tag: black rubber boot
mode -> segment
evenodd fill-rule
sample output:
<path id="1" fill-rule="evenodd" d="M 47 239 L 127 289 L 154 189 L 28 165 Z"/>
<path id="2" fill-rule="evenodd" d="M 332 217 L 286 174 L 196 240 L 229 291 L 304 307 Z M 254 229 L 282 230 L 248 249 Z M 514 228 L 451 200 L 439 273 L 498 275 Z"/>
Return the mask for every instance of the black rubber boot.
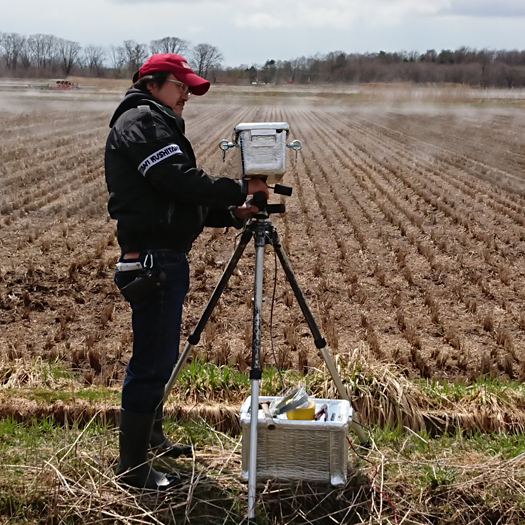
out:
<path id="1" fill-rule="evenodd" d="M 138 488 L 154 490 L 165 490 L 178 484 L 182 481 L 177 474 L 167 474 L 154 470 L 148 460 L 147 454 L 149 442 L 156 414 L 138 414 L 120 409 L 119 437 L 120 457 L 116 471 L 118 482 Z"/>
<path id="2" fill-rule="evenodd" d="M 164 435 L 162 426 L 163 424 L 163 404 L 161 403 L 157 409 L 153 426 L 153 428 L 150 440 L 150 445 L 153 452 L 158 455 L 175 458 L 184 455 L 192 455 L 192 450 L 191 446 L 185 445 L 176 445 Z"/>

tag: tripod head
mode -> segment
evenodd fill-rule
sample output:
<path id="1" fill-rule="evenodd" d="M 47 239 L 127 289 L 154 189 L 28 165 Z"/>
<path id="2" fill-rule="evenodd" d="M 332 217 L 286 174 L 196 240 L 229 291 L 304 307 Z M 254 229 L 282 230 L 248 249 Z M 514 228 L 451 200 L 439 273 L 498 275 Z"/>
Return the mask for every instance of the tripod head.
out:
<path id="1" fill-rule="evenodd" d="M 286 209 L 284 204 L 268 204 L 265 194 L 261 191 L 254 194 L 252 200 L 252 204 L 258 207 L 259 211 L 254 214 L 254 219 L 266 219 L 270 214 L 279 213 L 285 213 Z M 275 184 L 272 189 L 275 193 L 287 196 L 291 196 L 292 192 L 292 187 L 279 184 Z"/>

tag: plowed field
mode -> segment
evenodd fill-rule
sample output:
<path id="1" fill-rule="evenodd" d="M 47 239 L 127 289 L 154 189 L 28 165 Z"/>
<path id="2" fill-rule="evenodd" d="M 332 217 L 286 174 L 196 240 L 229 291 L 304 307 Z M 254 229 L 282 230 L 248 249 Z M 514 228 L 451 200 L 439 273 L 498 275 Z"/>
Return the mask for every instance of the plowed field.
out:
<path id="1" fill-rule="evenodd" d="M 184 115 L 199 164 L 212 175 L 235 174 L 234 156 L 227 153 L 225 164 L 217 144 L 240 122 L 287 121 L 303 146 L 296 159 L 289 152 L 289 167 L 282 183 L 293 186 L 292 197 L 272 196 L 271 202 L 286 202 L 287 213 L 272 217 L 299 282 L 333 354 L 350 351 L 363 341 L 371 359 L 387 361 L 414 377 L 457 379 L 486 375 L 525 378 L 525 113 L 520 109 L 433 105 L 329 104 L 309 106 L 300 102 L 234 102 L 226 98 L 189 102 Z M 103 160 L 104 145 L 114 101 L 89 105 L 71 100 L 55 100 L 52 105 L 19 100 L 1 113 L 0 175 L 0 354 L 7 361 L 38 356 L 74 370 L 81 384 L 119 384 L 131 349 L 130 310 L 113 285 L 113 268 L 119 253 L 114 234 L 115 224 L 107 215 Z M 253 248 L 249 245 L 208 326 L 196 353 L 246 368 L 250 359 L 253 274 Z M 275 262 L 270 248 L 265 259 L 265 288 L 263 344 L 264 362 L 271 364 L 270 333 L 280 366 L 303 369 L 320 364 L 312 337 L 279 265 L 275 296 L 273 290 Z M 192 279 L 183 322 L 183 342 L 195 325 L 234 247 L 237 231 L 205 231 L 189 253 Z M 272 329 L 269 310 L 274 300 Z"/>

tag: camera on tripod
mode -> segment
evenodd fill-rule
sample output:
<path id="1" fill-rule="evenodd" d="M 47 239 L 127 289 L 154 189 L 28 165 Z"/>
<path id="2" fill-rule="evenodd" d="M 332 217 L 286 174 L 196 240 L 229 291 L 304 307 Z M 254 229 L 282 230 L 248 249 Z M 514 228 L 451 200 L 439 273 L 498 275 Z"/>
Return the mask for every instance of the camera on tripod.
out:
<path id="1" fill-rule="evenodd" d="M 169 394 L 193 347 L 199 342 L 201 334 L 249 242 L 253 239 L 255 255 L 254 266 L 255 270 L 253 296 L 252 353 L 250 377 L 251 383 L 251 393 L 241 409 L 241 421 L 243 428 L 243 472 L 248 478 L 248 521 L 255 517 L 257 470 L 262 465 L 263 479 L 269 473 L 272 478 L 280 475 L 286 479 L 306 479 L 304 466 L 305 454 L 296 454 L 302 443 L 313 443 L 312 451 L 318 456 L 306 455 L 306 459 L 312 459 L 312 467 L 307 474 L 319 481 L 319 471 L 329 472 L 330 481 L 338 484 L 346 482 L 346 430 L 349 418 L 363 445 L 369 442 L 351 406 L 348 393 L 326 348 L 326 342 L 320 332 L 293 271 L 278 234 L 269 217 L 270 213 L 284 213 L 284 204 L 267 204 L 267 194 L 260 190 L 253 195 L 258 210 L 245 225 L 235 249 L 198 322 L 191 334 L 164 390 L 164 401 Z M 316 346 L 324 360 L 340 395 L 348 409 L 341 417 L 339 429 L 345 431 L 337 436 L 333 429 L 332 421 L 326 423 L 325 428 L 329 432 L 322 432 L 318 422 L 297 421 L 289 430 L 306 428 L 306 433 L 291 436 L 283 425 L 283 421 L 273 420 L 270 411 L 261 418 L 265 408 L 260 411 L 259 384 L 262 377 L 261 357 L 264 254 L 266 245 L 272 246 L 310 329 Z M 285 122 L 267 122 L 263 123 L 243 123 L 235 127 L 231 143 L 225 139 L 221 140 L 219 146 L 223 153 L 223 161 L 228 148 L 236 148 L 240 153 L 240 167 L 243 178 L 259 177 L 269 184 L 273 184 L 275 193 L 290 195 L 292 188 L 278 184 L 286 170 L 286 147 L 298 151 L 302 146 L 301 141 L 286 142 L 291 127 Z M 261 438 L 261 463 L 257 458 L 259 438 L 258 429 L 260 420 L 274 433 L 277 439 L 271 440 L 264 428 Z M 323 399 L 325 410 L 328 419 L 328 400 Z M 286 463 L 289 457 L 291 468 Z M 263 403 L 269 398 L 262 398 Z"/>
<path id="2" fill-rule="evenodd" d="M 220 141 L 219 147 L 223 152 L 223 162 L 228 148 L 236 148 L 238 153 L 238 164 L 242 178 L 262 177 L 268 185 L 280 183 L 286 170 L 286 148 L 291 148 L 297 153 L 302 147 L 301 141 L 295 140 L 288 142 L 291 127 L 285 122 L 255 122 L 251 123 L 240 123 L 234 129 L 231 142 L 225 139 Z"/>

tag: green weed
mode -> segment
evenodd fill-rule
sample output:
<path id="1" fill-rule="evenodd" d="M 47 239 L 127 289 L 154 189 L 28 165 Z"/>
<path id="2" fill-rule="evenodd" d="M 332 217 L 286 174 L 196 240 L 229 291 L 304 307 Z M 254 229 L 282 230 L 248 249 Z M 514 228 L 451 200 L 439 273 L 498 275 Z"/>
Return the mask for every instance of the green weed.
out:
<path id="1" fill-rule="evenodd" d="M 525 434 L 521 433 L 512 434 L 502 433 L 490 433 L 488 434 L 477 431 L 468 435 L 468 443 L 470 448 L 481 453 L 494 457 L 500 457 L 504 459 L 509 459 L 517 457 L 525 453 Z"/>
<path id="2" fill-rule="evenodd" d="M 522 383 L 515 381 L 503 380 L 499 378 L 491 378 L 479 377 L 471 381 L 439 381 L 433 380 L 419 381 L 419 384 L 424 393 L 428 396 L 434 406 L 445 406 L 472 398 L 474 396 L 485 398 L 490 397 L 495 398 L 503 402 L 508 402 L 513 400 L 517 396 L 523 397 L 525 402 L 525 387 Z"/>
<path id="3" fill-rule="evenodd" d="M 194 359 L 182 370 L 174 387 L 174 391 L 180 398 L 198 401 L 202 400 L 237 403 L 241 399 L 245 399 L 251 392 L 251 382 L 248 372 L 241 371 L 228 364 L 220 365 L 200 359 Z M 277 370 L 271 366 L 263 368 L 261 383 L 261 391 L 264 395 L 273 396 L 282 393 L 281 379 Z M 304 379 L 299 373 L 293 370 L 282 371 L 286 387 L 295 386 L 297 382 Z"/>
<path id="4" fill-rule="evenodd" d="M 457 469 L 448 466 L 443 462 L 439 462 L 435 465 L 424 465 L 422 468 L 423 473 L 421 479 L 421 483 L 423 486 L 428 485 L 432 488 L 436 488 L 443 485 L 450 485 L 456 481 L 458 474 Z"/>

